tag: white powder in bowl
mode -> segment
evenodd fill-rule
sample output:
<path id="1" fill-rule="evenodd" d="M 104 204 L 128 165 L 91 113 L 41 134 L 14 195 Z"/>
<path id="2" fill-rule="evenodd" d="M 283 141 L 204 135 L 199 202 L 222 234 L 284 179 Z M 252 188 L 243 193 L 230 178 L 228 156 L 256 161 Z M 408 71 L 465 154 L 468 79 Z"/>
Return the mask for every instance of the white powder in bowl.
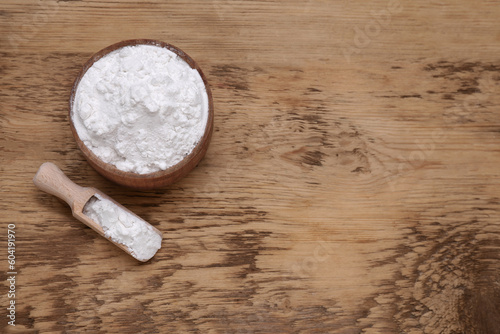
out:
<path id="1" fill-rule="evenodd" d="M 151 45 L 136 45 L 123 47 L 108 54 L 94 63 L 85 73 L 78 84 L 73 104 L 72 120 L 78 136 L 89 149 L 103 161 L 116 166 L 119 170 L 143 174 L 164 170 L 178 163 L 191 152 L 204 134 L 208 117 L 208 98 L 204 83 L 198 71 L 192 68 L 179 56 L 163 47 Z"/>
<path id="2" fill-rule="evenodd" d="M 84 208 L 83 213 L 95 222 L 102 226 L 105 236 L 118 243 L 126 246 L 134 257 L 141 261 L 146 261 L 153 257 L 160 248 L 162 239 L 160 235 L 145 221 L 123 209 L 111 201 L 102 197 L 96 193 L 86 204 Z"/>

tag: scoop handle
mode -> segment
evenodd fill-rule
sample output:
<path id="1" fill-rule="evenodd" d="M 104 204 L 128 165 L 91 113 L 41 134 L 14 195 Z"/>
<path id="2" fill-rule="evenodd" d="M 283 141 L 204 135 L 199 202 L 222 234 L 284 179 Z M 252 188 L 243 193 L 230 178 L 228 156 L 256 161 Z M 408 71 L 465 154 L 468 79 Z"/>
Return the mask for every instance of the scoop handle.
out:
<path id="1" fill-rule="evenodd" d="M 40 189 L 63 200 L 74 210 L 75 204 L 82 200 L 84 200 L 82 196 L 85 192 L 86 188 L 79 186 L 73 182 L 54 164 L 49 162 L 45 162 L 40 167 L 33 179 L 34 184 Z"/>

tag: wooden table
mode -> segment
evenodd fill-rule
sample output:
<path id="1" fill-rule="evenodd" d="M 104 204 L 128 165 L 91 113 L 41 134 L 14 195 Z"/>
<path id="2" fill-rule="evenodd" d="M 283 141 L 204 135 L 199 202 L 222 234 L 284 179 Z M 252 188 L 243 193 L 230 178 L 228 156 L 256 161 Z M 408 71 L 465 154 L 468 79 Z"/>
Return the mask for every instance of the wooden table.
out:
<path id="1" fill-rule="evenodd" d="M 497 1 L 434 0 L 320 1 L 64 1 L 0 0 L 0 114 L 2 259 L 1 332 L 88 333 L 500 333 L 500 193 L 499 189 L 500 137 L 500 7 Z M 179 46 L 200 64 L 212 88 L 216 113 L 214 135 L 206 158 L 185 179 L 160 191 L 131 191 L 109 182 L 91 168 L 76 147 L 68 122 L 68 99 L 73 80 L 84 62 L 95 52 L 111 44 L 130 38 L 154 38 Z M 161 249 L 151 262 L 142 265 L 74 219 L 68 206 L 35 188 L 31 179 L 44 161 L 54 162 L 77 184 L 96 187 L 153 224 L 166 235 Z M 9 298 L 8 223 L 15 232 L 15 298 Z M 9 301 L 15 300 L 15 327 L 8 325 Z"/>

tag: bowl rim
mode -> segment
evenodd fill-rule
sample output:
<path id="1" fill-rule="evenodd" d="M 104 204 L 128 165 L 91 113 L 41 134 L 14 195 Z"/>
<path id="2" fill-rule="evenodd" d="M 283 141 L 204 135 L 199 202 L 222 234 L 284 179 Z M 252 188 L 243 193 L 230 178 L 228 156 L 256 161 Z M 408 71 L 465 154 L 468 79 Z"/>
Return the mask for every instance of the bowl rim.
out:
<path id="1" fill-rule="evenodd" d="M 71 130 L 78 147 L 88 162 L 103 176 L 113 181 L 122 185 L 140 189 L 150 189 L 162 187 L 175 182 L 184 176 L 199 163 L 205 154 L 213 131 L 213 123 L 214 115 L 212 94 L 206 78 L 203 72 L 196 62 L 187 54 L 179 48 L 171 44 L 161 41 L 153 39 L 131 39 L 118 42 L 108 46 L 96 52 L 88 59 L 80 70 L 73 83 L 69 100 L 69 111 L 68 113 Z M 167 169 L 145 174 L 122 171 L 112 164 L 104 162 L 87 147 L 80 138 L 73 123 L 72 115 L 74 102 L 78 86 L 81 80 L 91 66 L 96 62 L 110 53 L 119 49 L 129 46 L 135 46 L 138 45 L 151 45 L 165 48 L 176 54 L 187 63 L 193 69 L 197 70 L 204 84 L 208 99 L 208 115 L 204 133 L 196 145 L 189 154 L 184 157 L 181 161 Z M 146 185 L 140 185 L 141 181 L 148 181 Z M 198 159 L 193 165 L 192 161 L 193 159 Z M 173 180 L 164 180 L 169 177 Z"/>

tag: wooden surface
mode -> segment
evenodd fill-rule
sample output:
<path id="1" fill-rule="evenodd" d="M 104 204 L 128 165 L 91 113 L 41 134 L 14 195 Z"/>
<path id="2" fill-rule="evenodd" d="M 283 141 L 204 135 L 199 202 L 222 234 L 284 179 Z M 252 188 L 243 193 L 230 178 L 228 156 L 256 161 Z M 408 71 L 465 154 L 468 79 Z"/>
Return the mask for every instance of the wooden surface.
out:
<path id="1" fill-rule="evenodd" d="M 340 1 L 58 1 L 0 0 L 1 221 L 4 258 L 0 275 L 2 284 L 0 332 L 88 333 L 500 333 L 500 195 L 499 191 L 500 135 L 500 5 L 497 1 L 433 0 L 406 2 L 394 0 Z M 130 38 L 156 38 L 180 47 L 198 62 L 211 84 L 216 114 L 213 139 L 205 158 L 185 179 L 161 191 L 129 191 L 102 178 L 85 162 L 72 137 L 66 114 L 71 85 L 81 66 L 93 53 L 113 43 Z M 40 164 L 51 160 L 79 185 L 96 187 L 157 227 L 164 235 L 163 247 L 151 262 L 142 265 L 73 218 L 68 206 L 35 188 L 31 181 Z M 7 325 L 7 223 L 16 225 L 16 328 Z"/>

